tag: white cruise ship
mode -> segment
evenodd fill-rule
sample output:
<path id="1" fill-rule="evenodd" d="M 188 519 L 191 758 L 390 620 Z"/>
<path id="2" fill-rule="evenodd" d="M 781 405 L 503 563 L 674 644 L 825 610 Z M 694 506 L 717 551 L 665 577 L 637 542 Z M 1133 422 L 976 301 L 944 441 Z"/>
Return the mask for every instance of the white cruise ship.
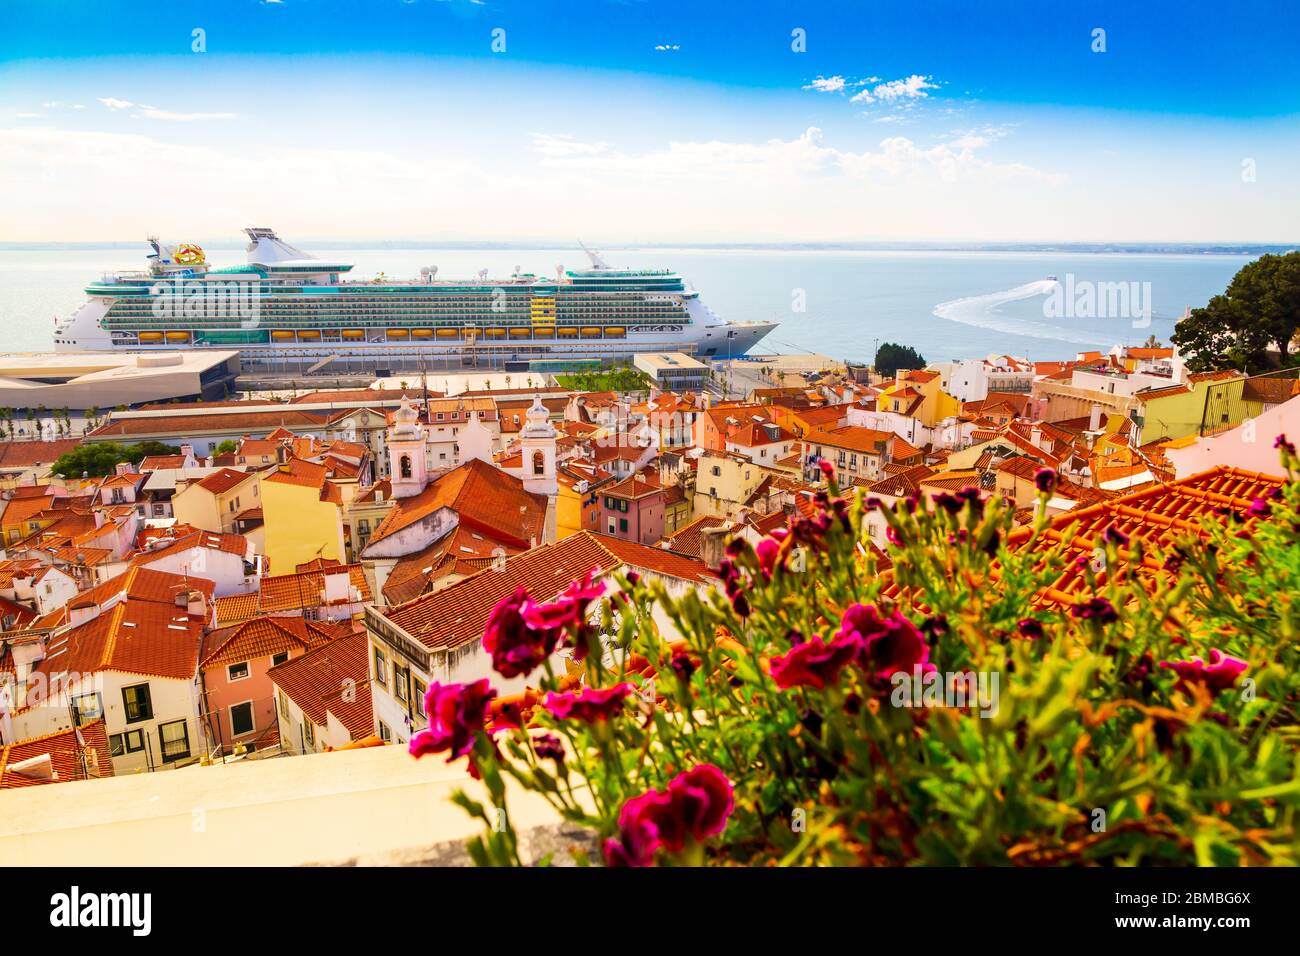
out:
<path id="1" fill-rule="evenodd" d="M 239 349 L 245 367 L 315 367 L 334 357 L 377 368 L 418 367 L 429 360 L 494 365 L 525 362 L 551 363 L 627 357 L 639 351 L 684 351 L 702 358 L 741 357 L 777 324 L 772 322 L 724 322 L 705 306 L 677 272 L 614 269 L 590 249 L 591 269 L 559 271 L 553 279 L 521 271 L 502 279 L 440 280 L 434 267 L 409 281 L 349 281 L 350 263 L 320 260 L 280 239 L 271 228 L 249 228 L 246 265 L 210 269 L 202 248 L 190 243 L 164 243 L 152 237 L 148 271 L 107 275 L 86 288 L 90 300 L 55 328 L 55 351 Z"/>

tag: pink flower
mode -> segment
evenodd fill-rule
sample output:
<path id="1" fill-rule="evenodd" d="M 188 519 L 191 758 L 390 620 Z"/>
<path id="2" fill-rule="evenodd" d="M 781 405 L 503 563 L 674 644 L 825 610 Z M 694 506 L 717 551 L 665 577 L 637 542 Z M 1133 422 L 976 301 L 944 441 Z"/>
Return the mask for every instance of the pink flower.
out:
<path id="1" fill-rule="evenodd" d="M 1198 657 L 1189 662 L 1185 661 L 1172 662 L 1166 661 L 1160 662 L 1159 667 L 1173 670 L 1179 676 L 1179 685 L 1183 686 L 1195 683 L 1201 684 L 1214 693 L 1231 688 L 1239 676 L 1246 671 L 1248 664 L 1244 660 L 1224 654 L 1219 649 L 1211 649 L 1209 653 L 1209 664 L 1205 663 Z"/>
<path id="2" fill-rule="evenodd" d="M 570 693 L 549 693 L 543 705 L 553 716 L 563 720 L 572 718 L 587 723 L 601 722 L 622 712 L 624 700 L 634 691 L 630 683 L 624 682 L 609 688 L 587 688 L 580 696 Z"/>
<path id="3" fill-rule="evenodd" d="M 587 614 L 589 603 L 605 593 L 605 583 L 592 579 L 600 570 L 594 567 L 586 572 L 582 579 L 573 581 L 566 590 L 553 601 L 546 604 L 532 604 L 523 610 L 524 619 L 530 627 L 542 631 L 568 631 L 576 660 L 583 660 L 588 652 L 587 639 L 588 629 Z"/>
<path id="4" fill-rule="evenodd" d="M 921 633 L 909 619 L 897 612 L 887 617 L 882 617 L 874 605 L 853 604 L 844 612 L 839 633 L 840 637 L 855 636 L 863 643 L 859 660 L 860 666 L 879 679 L 886 680 L 896 672 L 911 672 L 918 667 L 927 672 L 935 668 L 928 660 L 929 649 Z"/>
<path id="5" fill-rule="evenodd" d="M 771 677 L 782 690 L 798 686 L 808 686 L 820 689 L 835 682 L 841 669 L 859 657 L 863 649 L 862 641 L 855 633 L 841 636 L 827 643 L 817 636 L 797 645 L 784 655 L 771 659 Z"/>
<path id="6" fill-rule="evenodd" d="M 767 580 L 771 578 L 777 565 L 781 547 L 780 542 L 770 537 L 765 537 L 758 544 L 755 549 L 759 566 Z"/>
<path id="7" fill-rule="evenodd" d="M 818 461 L 818 466 L 825 478 L 829 481 L 834 480 L 835 470 L 833 464 L 827 459 L 821 457 Z"/>
<path id="8" fill-rule="evenodd" d="M 579 627 L 585 625 L 587 608 L 590 602 L 602 596 L 605 591 L 605 583 L 591 580 L 599 570 L 591 567 L 581 580 L 575 580 L 553 601 L 546 604 L 534 604 L 524 610 L 524 616 L 529 626 L 538 629 Z"/>
<path id="9" fill-rule="evenodd" d="M 626 802 L 619 814 L 619 837 L 607 841 L 604 848 L 606 863 L 610 866 L 651 866 L 655 851 L 661 847 L 673 853 L 681 852 L 690 843 L 699 844 L 723 831 L 734 806 L 733 785 L 718 767 L 708 764 L 700 764 L 674 778 L 665 792 L 649 791 Z"/>
<path id="10" fill-rule="evenodd" d="M 493 668 L 504 677 L 510 678 L 527 674 L 545 661 L 555 648 L 561 632 L 555 627 L 534 627 L 529 624 L 529 618 L 535 616 L 532 610 L 537 607 L 524 588 L 520 587 L 512 594 L 501 600 L 493 609 L 485 625 L 482 646 L 491 656 Z"/>
<path id="11" fill-rule="evenodd" d="M 496 695 L 486 678 L 469 684 L 454 684 L 442 685 L 436 682 L 429 686 L 425 699 L 425 710 L 429 720 L 428 728 L 415 734 L 409 742 L 409 752 L 417 758 L 429 754 L 449 752 L 448 762 L 471 753 L 476 733 L 483 729 L 488 713 L 489 705 Z"/>

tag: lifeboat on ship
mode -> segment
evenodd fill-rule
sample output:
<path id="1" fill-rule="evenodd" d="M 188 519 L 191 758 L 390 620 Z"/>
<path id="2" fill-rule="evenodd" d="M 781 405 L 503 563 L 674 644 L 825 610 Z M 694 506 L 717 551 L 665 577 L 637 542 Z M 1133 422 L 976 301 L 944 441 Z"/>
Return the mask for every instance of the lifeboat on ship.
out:
<path id="1" fill-rule="evenodd" d="M 441 328 L 436 331 L 436 337 L 443 339 L 452 339 L 457 338 L 459 334 L 456 329 L 446 328 Z"/>
<path id="2" fill-rule="evenodd" d="M 166 333 L 166 340 L 170 342 L 187 342 L 191 340 L 191 334 L 186 331 L 170 331 Z"/>
<path id="3" fill-rule="evenodd" d="M 620 338 L 625 336 L 626 330 L 624 327 L 605 327 L 605 337 L 611 337 Z"/>
<path id="4" fill-rule="evenodd" d="M 483 331 L 486 338 L 501 338 L 505 336 L 505 330 L 501 328 L 488 328 Z"/>
<path id="5" fill-rule="evenodd" d="M 409 331 L 405 329 L 390 329 L 386 331 L 387 338 L 397 340 L 409 339 Z"/>
<path id="6" fill-rule="evenodd" d="M 534 337 L 541 337 L 550 338 L 555 336 L 555 328 L 550 326 L 534 326 L 532 330 Z"/>
<path id="7" fill-rule="evenodd" d="M 290 330 L 273 330 L 271 333 L 272 340 L 279 341 L 285 341 L 292 340 L 296 334 Z"/>
<path id="8" fill-rule="evenodd" d="M 155 342 L 162 341 L 164 337 L 163 332 L 148 331 L 138 333 L 138 337 L 141 342 Z"/>
<path id="9" fill-rule="evenodd" d="M 602 329 L 599 327 L 582 327 L 581 330 L 582 337 L 587 338 L 600 338 Z"/>
<path id="10" fill-rule="evenodd" d="M 298 336 L 300 340 L 308 341 L 312 341 L 320 339 L 321 333 L 317 330 L 303 330 L 298 332 Z"/>
<path id="11" fill-rule="evenodd" d="M 532 333 L 530 329 L 517 327 L 510 329 L 510 336 L 513 338 L 525 338 L 530 337 Z"/>
<path id="12" fill-rule="evenodd" d="M 569 327 L 560 327 L 557 333 L 560 338 L 570 338 L 578 336 L 578 329 Z"/>
<path id="13" fill-rule="evenodd" d="M 421 328 L 412 330 L 411 334 L 414 339 L 427 339 L 433 337 L 434 333 L 433 330 Z"/>
<path id="14" fill-rule="evenodd" d="M 365 336 L 365 331 L 361 329 L 344 329 L 341 336 L 345 339 L 363 339 Z"/>

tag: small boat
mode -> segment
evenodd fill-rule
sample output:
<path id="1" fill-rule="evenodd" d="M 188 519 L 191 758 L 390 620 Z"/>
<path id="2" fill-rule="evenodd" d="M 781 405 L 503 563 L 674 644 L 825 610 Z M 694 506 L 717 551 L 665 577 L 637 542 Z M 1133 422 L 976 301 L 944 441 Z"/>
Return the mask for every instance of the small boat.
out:
<path id="1" fill-rule="evenodd" d="M 162 332 L 144 331 L 146 332 L 140 332 L 138 337 L 141 342 L 154 342 L 161 341 L 164 337 Z"/>
<path id="2" fill-rule="evenodd" d="M 191 338 L 191 333 L 184 331 L 170 331 L 166 333 L 167 342 L 188 342 Z"/>
<path id="3" fill-rule="evenodd" d="M 412 337 L 419 339 L 425 339 L 433 337 L 433 330 L 429 329 L 416 329 L 412 331 Z"/>
<path id="4" fill-rule="evenodd" d="M 447 339 L 457 338 L 459 333 L 456 329 L 448 328 L 441 328 L 436 331 L 436 337 Z"/>
<path id="5" fill-rule="evenodd" d="M 389 339 L 409 339 L 409 331 L 405 329 L 389 329 L 386 334 Z"/>
<path id="6" fill-rule="evenodd" d="M 345 329 L 342 333 L 343 338 L 348 339 L 363 339 L 365 336 L 365 331 L 362 329 Z"/>
<path id="7" fill-rule="evenodd" d="M 298 334 L 299 339 L 305 341 L 314 341 L 320 339 L 320 332 L 317 330 L 300 330 Z"/>
<path id="8" fill-rule="evenodd" d="M 292 340 L 295 334 L 293 331 L 287 330 L 273 330 L 271 333 L 271 339 L 279 341 Z"/>

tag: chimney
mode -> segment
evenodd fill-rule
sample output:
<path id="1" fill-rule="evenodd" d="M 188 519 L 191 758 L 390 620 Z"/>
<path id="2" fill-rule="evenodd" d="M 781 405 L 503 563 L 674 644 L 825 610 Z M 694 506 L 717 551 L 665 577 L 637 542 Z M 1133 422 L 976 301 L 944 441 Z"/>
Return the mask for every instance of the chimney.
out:
<path id="1" fill-rule="evenodd" d="M 384 493 L 382 489 L 376 489 L 375 494 L 375 499 L 376 503 L 383 503 L 384 499 Z"/>
<path id="2" fill-rule="evenodd" d="M 185 443 L 180 446 L 180 452 L 183 457 L 187 459 L 192 458 L 194 453 L 193 445 L 189 443 Z"/>
<path id="3" fill-rule="evenodd" d="M 1088 430 L 1094 432 L 1100 430 L 1101 424 L 1101 414 L 1102 410 L 1100 404 L 1095 404 L 1091 406 Z"/>
<path id="4" fill-rule="evenodd" d="M 135 473 L 135 467 L 129 462 L 120 462 L 115 467 L 115 475 L 118 476 L 130 475 Z"/>
<path id="5" fill-rule="evenodd" d="M 323 575 L 323 599 L 325 604 L 347 603 L 351 596 L 351 580 L 350 573 L 345 566 L 328 568 Z"/>
<path id="6" fill-rule="evenodd" d="M 700 554 L 701 558 L 711 570 L 717 570 L 725 556 L 725 550 L 726 542 L 730 529 L 724 525 L 703 529 L 700 538 Z"/>

